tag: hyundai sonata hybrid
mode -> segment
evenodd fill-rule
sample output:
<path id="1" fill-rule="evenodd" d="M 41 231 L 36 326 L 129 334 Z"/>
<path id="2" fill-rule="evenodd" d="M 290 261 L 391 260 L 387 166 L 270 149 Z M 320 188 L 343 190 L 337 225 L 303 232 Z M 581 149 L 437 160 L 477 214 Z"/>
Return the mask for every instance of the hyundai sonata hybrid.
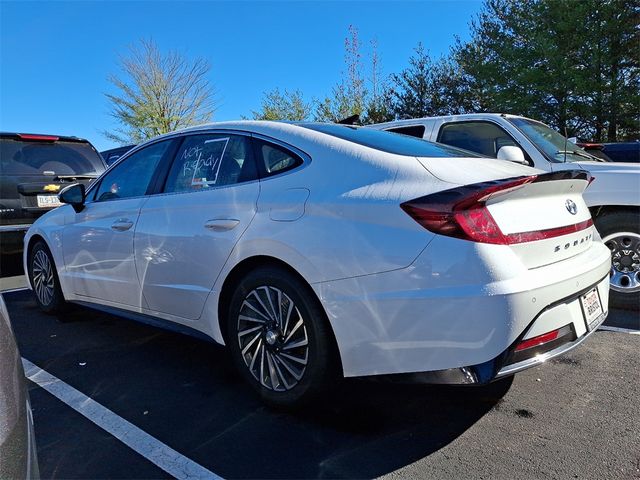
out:
<path id="1" fill-rule="evenodd" d="M 86 190 L 80 183 L 59 193 L 64 205 L 34 222 L 25 239 L 24 265 L 38 304 L 45 312 L 58 313 L 69 301 L 209 338 L 228 346 L 238 370 L 268 403 L 290 405 L 312 398 L 339 377 L 407 374 L 432 383 L 485 384 L 538 364 L 578 345 L 603 322 L 607 314 L 610 253 L 597 234 L 582 195 L 591 178 L 585 171 L 544 172 L 526 166 L 478 157 L 468 151 L 382 131 L 338 124 L 259 122 L 214 123 L 155 138 L 126 153 Z"/>

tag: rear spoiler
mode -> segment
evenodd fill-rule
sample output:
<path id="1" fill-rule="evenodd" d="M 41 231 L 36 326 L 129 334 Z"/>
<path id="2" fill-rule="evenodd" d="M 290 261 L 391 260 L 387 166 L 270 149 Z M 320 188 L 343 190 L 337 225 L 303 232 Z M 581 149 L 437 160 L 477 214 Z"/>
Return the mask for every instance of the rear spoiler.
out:
<path id="1" fill-rule="evenodd" d="M 43 134 L 23 133 L 0 132 L 0 138 L 5 138 L 17 140 L 31 141 L 52 142 L 59 141 L 83 143 L 90 143 L 86 139 L 74 136 L 67 136 Z"/>
<path id="2" fill-rule="evenodd" d="M 536 178 L 530 183 L 537 183 L 549 181 L 562 180 L 578 180 L 582 179 L 590 183 L 594 178 L 590 173 L 584 170 L 572 169 L 574 170 L 566 170 L 562 171 L 545 173 L 536 175 Z"/>

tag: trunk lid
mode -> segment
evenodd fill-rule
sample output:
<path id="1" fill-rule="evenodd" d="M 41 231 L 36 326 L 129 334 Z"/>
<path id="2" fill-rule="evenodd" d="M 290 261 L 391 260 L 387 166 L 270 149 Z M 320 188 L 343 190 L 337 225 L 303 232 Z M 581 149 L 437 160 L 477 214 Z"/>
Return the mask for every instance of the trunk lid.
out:
<path id="1" fill-rule="evenodd" d="M 502 232 L 512 238 L 520 237 L 521 242 L 513 242 L 509 246 L 527 268 L 534 268 L 561 261 L 584 252 L 591 246 L 595 232 L 589 210 L 583 199 L 582 194 L 588 185 L 588 177 L 584 174 L 574 175 L 543 174 L 539 176 L 532 182 L 510 192 L 487 201 L 486 206 Z"/>
<path id="2" fill-rule="evenodd" d="M 588 185 L 591 178 L 587 172 L 581 170 L 505 178 L 466 185 L 443 191 L 403 203 L 402 207 L 413 219 L 432 232 L 475 242 L 506 246 L 512 250 L 526 268 L 535 268 L 561 261 L 585 251 L 591 246 L 595 233 L 589 211 L 582 197 L 582 193 Z"/>

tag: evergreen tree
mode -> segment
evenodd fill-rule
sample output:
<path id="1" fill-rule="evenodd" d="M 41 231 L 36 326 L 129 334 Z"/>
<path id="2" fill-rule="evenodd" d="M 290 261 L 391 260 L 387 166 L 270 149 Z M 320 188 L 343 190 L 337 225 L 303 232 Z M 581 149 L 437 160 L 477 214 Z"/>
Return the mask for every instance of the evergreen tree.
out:
<path id="1" fill-rule="evenodd" d="M 471 24 L 472 39 L 466 43 L 458 42 L 454 50 L 454 58 L 463 73 L 465 100 L 481 112 L 490 110 L 523 115 L 538 119 L 568 133 L 598 140 L 617 141 L 619 132 L 624 136 L 637 136 L 640 129 L 640 89 L 639 76 L 640 52 L 639 3 L 622 0 L 536 0 L 525 2 L 514 0 L 487 0 L 484 9 Z"/>

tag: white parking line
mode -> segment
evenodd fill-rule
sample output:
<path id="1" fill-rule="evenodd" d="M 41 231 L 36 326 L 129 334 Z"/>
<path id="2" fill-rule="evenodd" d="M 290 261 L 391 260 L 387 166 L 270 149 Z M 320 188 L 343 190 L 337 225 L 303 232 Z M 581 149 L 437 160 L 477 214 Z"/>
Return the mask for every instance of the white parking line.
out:
<path id="1" fill-rule="evenodd" d="M 112 435 L 139 454 L 166 472 L 178 479 L 210 479 L 223 480 L 219 476 L 191 460 L 145 432 L 61 380 L 40 368 L 23 357 L 22 361 L 27 378 L 81 414 L 92 422 Z"/>
<path id="2" fill-rule="evenodd" d="M 601 326 L 597 329 L 599 330 L 610 331 L 614 332 L 625 333 L 636 335 L 640 335 L 640 330 L 629 329 L 625 328 L 609 326 Z"/>
<path id="3" fill-rule="evenodd" d="M 29 288 L 25 286 L 26 287 L 19 287 L 15 288 L 7 289 L 0 290 L 0 293 L 4 294 L 9 293 L 17 292 L 22 291 L 29 290 Z"/>

